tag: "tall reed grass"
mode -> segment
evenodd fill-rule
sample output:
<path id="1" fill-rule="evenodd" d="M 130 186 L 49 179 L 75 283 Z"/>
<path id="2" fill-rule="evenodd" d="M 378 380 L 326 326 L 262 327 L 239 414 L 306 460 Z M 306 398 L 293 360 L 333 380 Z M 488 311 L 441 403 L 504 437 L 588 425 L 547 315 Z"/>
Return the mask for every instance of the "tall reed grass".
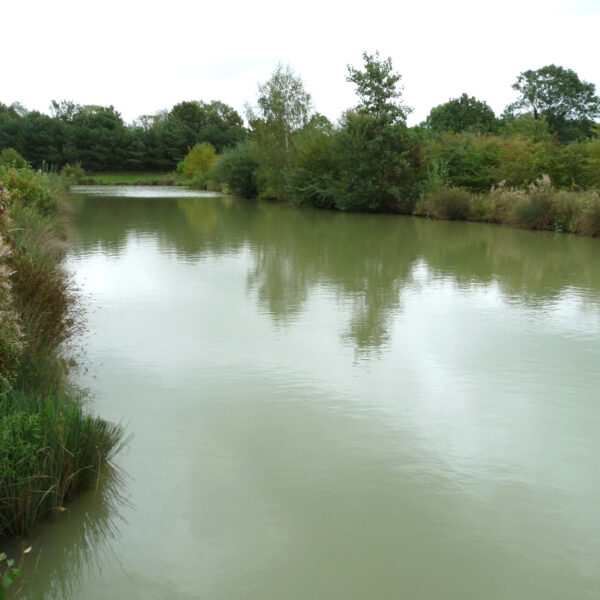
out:
<path id="1" fill-rule="evenodd" d="M 83 326 L 82 315 L 73 286 L 61 263 L 65 249 L 65 226 L 59 198 L 48 177 L 27 168 L 3 167 L 0 171 L 0 337 L 0 501 L 0 535 L 18 535 L 28 531 L 41 519 L 62 510 L 64 502 L 95 480 L 118 448 L 122 437 L 121 427 L 89 414 L 85 408 L 85 396 L 71 386 L 68 379 L 69 358 L 65 353 L 66 345 Z"/>
<path id="2" fill-rule="evenodd" d="M 487 193 L 476 193 L 460 188 L 445 186 L 424 193 L 418 202 L 413 214 L 439 219 L 479 221 L 506 224 L 521 228 L 576 233 L 592 236 L 600 236 L 600 196 L 594 191 L 581 192 L 557 190 L 552 184 L 548 176 L 543 176 L 525 188 L 513 188 L 501 184 Z"/>

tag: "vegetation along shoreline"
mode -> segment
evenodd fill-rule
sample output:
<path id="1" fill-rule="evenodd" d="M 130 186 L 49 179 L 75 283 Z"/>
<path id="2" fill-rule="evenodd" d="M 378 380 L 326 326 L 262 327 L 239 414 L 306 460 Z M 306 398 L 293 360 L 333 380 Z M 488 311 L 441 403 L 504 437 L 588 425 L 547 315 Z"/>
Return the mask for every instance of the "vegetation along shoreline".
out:
<path id="1" fill-rule="evenodd" d="M 61 182 L 57 176 L 38 173 L 27 166 L 1 165 L 0 170 L 0 452 L 0 538 L 20 536 L 29 533 L 41 519 L 51 517 L 62 511 L 65 503 L 79 491 L 94 484 L 122 443 L 122 427 L 93 415 L 88 409 L 86 394 L 75 387 L 68 376 L 73 367 L 68 347 L 84 326 L 82 309 L 75 289 L 62 263 L 66 247 L 66 234 L 68 226 L 68 203 L 61 195 Z"/>
<path id="2" fill-rule="evenodd" d="M 58 172 L 70 183 L 97 185 L 183 185 L 232 193 L 242 198 L 276 199 L 297 205 L 346 211 L 403 213 L 442 219 L 461 219 L 600 236 L 600 129 L 600 102 L 593 84 L 581 80 L 574 71 L 553 64 L 519 74 L 513 87 L 518 97 L 498 118 L 488 104 L 466 94 L 433 108 L 425 121 L 410 128 L 406 122 L 411 110 L 402 100 L 401 76 L 393 70 L 391 59 L 364 52 L 362 68 L 348 67 L 346 80 L 356 88 L 357 104 L 343 113 L 336 123 L 316 111 L 300 77 L 288 66 L 278 65 L 268 81 L 258 85 L 257 101 L 246 109 L 246 121 L 231 107 L 219 101 L 185 101 L 153 115 L 143 115 L 127 126 L 113 106 L 78 105 L 69 101 L 52 102 L 50 115 L 27 111 L 21 104 L 0 105 L 0 163 L 16 165 L 26 161 L 36 169 Z"/>

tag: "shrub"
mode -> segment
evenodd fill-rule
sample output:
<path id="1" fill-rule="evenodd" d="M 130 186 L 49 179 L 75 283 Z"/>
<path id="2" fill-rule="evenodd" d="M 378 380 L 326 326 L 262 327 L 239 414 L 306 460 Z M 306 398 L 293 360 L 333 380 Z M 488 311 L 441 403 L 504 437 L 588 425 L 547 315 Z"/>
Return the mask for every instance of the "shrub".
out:
<path id="1" fill-rule="evenodd" d="M 0 321 L 0 386 L 14 375 L 19 364 L 23 349 L 21 321 L 14 304 L 11 275 L 14 273 L 8 264 L 13 253 L 12 241 L 10 235 L 13 225 L 9 215 L 10 201 L 10 194 L 0 184 L 0 306 L 2 311 Z"/>
<path id="2" fill-rule="evenodd" d="M 596 192 L 592 192 L 582 199 L 580 207 L 574 218 L 573 231 L 582 234 L 596 237 L 600 236 L 600 197 Z"/>
<path id="3" fill-rule="evenodd" d="M 497 173 L 502 147 L 502 138 L 491 136 L 483 136 L 466 132 L 460 133 L 446 132 L 429 136 L 423 139 L 423 152 L 425 165 L 428 169 L 433 163 L 444 164 L 447 171 L 446 176 L 450 185 L 477 191 L 487 191 L 499 181 Z"/>
<path id="4" fill-rule="evenodd" d="M 558 196 L 557 191 L 553 188 L 549 177 L 545 175 L 529 186 L 526 193 L 518 196 L 514 208 L 513 215 L 515 223 L 521 226 L 533 229 L 549 229 L 555 222 L 557 215 L 557 202 Z"/>
<path id="5" fill-rule="evenodd" d="M 230 192 L 239 197 L 244 198 L 255 198 L 258 193 L 258 187 L 256 179 L 256 172 L 258 168 L 258 163 L 254 156 L 254 145 L 250 142 L 240 142 L 235 148 L 225 150 L 218 160 L 212 176 L 213 180 L 218 183 L 226 185 Z"/>
<path id="6" fill-rule="evenodd" d="M 19 202 L 27 205 L 31 205 L 37 211 L 46 216 L 52 215 L 56 212 L 57 204 L 56 198 L 49 189 L 46 180 L 46 176 L 40 176 L 32 169 L 27 167 L 18 169 L 12 166 L 0 165 L 0 180 L 3 184 L 10 192 L 13 202 Z"/>
<path id="7" fill-rule="evenodd" d="M 449 220 L 464 220 L 468 218 L 471 204 L 473 198 L 473 194 L 466 190 L 454 187 L 443 187 L 434 191 L 426 192 L 421 198 L 415 210 L 415 214 L 420 215 L 432 216 L 438 219 Z"/>
<path id="8" fill-rule="evenodd" d="M 335 207 L 335 196 L 333 192 L 332 184 L 336 171 L 335 158 L 332 151 L 332 136 L 325 132 L 317 130 L 307 130 L 298 136 L 294 143 L 292 151 L 292 167 L 286 170 L 284 187 L 292 202 L 300 206 L 307 206 L 326 209 Z"/>
<path id="9" fill-rule="evenodd" d="M 216 164 L 216 153 L 214 148 L 209 142 L 204 142 L 189 149 L 188 153 L 178 166 L 178 171 L 182 173 L 185 177 L 195 180 L 197 186 L 202 181 L 206 182 L 209 178 Z"/>
<path id="10" fill-rule="evenodd" d="M 61 177 L 71 183 L 80 184 L 85 180 L 85 172 L 80 162 L 77 162 L 72 166 L 68 163 L 61 169 L 60 174 Z"/>
<path id="11" fill-rule="evenodd" d="M 27 164 L 24 158 L 20 155 L 18 151 L 13 148 L 4 148 L 0 153 L 0 165 L 5 165 L 14 167 L 18 169 L 25 168 Z"/>

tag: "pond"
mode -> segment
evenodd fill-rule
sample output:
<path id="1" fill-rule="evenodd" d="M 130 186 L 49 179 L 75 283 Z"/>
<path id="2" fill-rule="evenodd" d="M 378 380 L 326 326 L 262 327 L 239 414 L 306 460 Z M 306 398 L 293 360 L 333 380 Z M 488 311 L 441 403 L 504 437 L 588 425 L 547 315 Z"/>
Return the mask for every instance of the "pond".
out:
<path id="1" fill-rule="evenodd" d="M 88 329 L 81 341 L 79 384 L 90 390 L 94 412 L 125 424 L 131 440 L 117 460 L 120 477 L 87 492 L 35 535 L 22 597 L 234 600 L 402 598 L 440 600 L 599 598 L 600 589 L 600 240 L 466 223 L 433 222 L 410 217 L 319 212 L 178 189 L 178 188 L 82 188 L 73 192 L 75 237 L 67 262 L 87 307 Z"/>

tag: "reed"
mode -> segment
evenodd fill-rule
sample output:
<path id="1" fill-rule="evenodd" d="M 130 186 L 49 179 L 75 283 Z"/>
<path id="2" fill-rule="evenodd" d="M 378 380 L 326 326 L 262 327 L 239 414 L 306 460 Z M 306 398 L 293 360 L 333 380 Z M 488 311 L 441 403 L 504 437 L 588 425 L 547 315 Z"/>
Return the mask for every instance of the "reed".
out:
<path id="1" fill-rule="evenodd" d="M 70 359 L 66 351 L 69 342 L 83 328 L 83 314 L 78 304 L 76 291 L 61 263 L 66 248 L 64 210 L 48 176 L 27 168 L 19 169 L 13 167 L 0 170 L 2 199 L 0 214 L 0 268 L 2 277 L 1 314 L 12 319 L 5 328 L 15 339 L 0 346 L 0 364 L 11 366 L 0 378 L 0 535 L 19 535 L 31 530 L 40 519 L 60 512 L 65 502 L 79 490 L 94 483 L 123 440 L 121 427 L 89 414 L 85 407 L 85 396 L 71 386 L 68 377 Z"/>

